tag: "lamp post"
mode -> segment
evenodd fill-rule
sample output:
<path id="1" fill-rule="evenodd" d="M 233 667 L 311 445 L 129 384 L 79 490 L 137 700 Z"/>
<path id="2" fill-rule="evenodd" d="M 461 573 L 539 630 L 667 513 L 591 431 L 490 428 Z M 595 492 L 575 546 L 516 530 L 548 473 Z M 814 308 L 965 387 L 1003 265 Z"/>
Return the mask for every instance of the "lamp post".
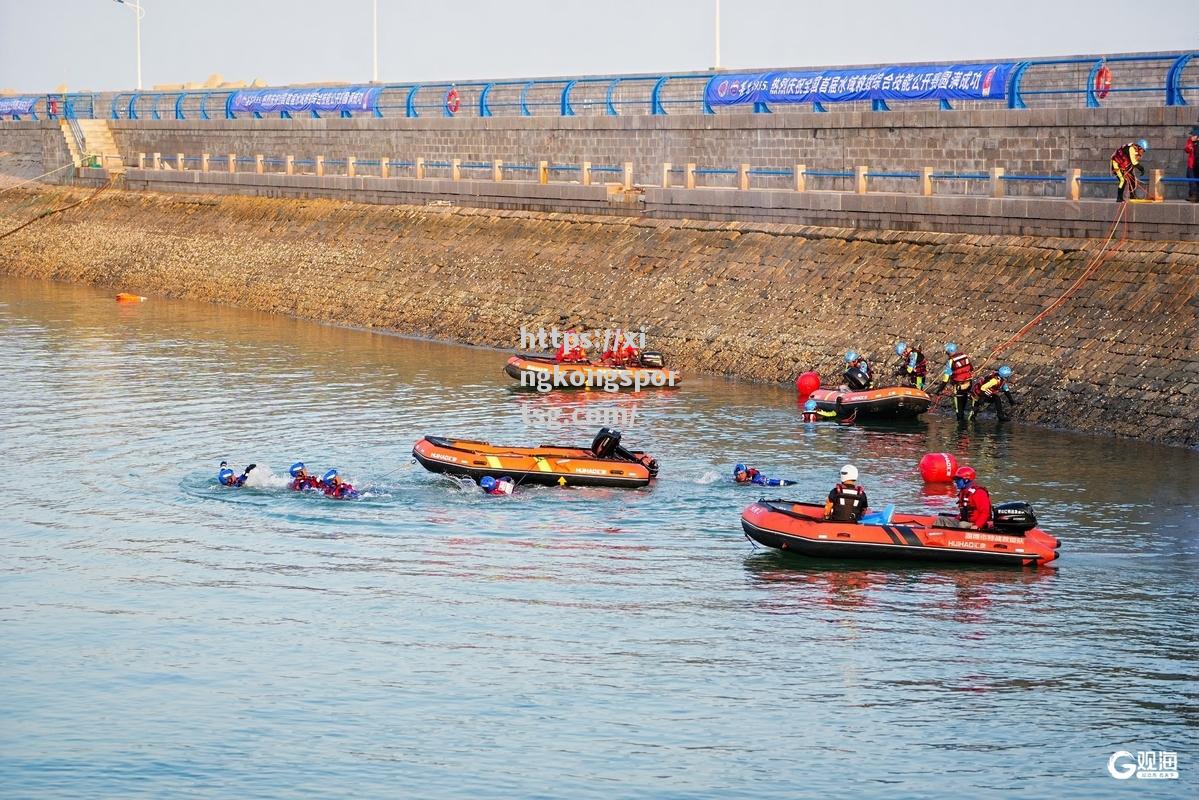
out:
<path id="1" fill-rule="evenodd" d="M 136 42 L 137 89 L 138 91 L 142 91 L 141 49 L 140 38 L 140 22 L 145 13 L 144 9 L 137 3 L 132 0 L 114 0 L 114 1 L 127 7 L 135 12 Z"/>
<path id="2" fill-rule="evenodd" d="M 378 74 L 378 0 L 372 0 L 372 23 L 373 59 L 372 82 L 377 84 L 379 79 Z"/>
<path id="3" fill-rule="evenodd" d="M 715 54 L 714 69 L 718 70 L 721 66 L 720 51 L 720 0 L 715 0 L 714 36 L 715 48 L 714 56 Z"/>

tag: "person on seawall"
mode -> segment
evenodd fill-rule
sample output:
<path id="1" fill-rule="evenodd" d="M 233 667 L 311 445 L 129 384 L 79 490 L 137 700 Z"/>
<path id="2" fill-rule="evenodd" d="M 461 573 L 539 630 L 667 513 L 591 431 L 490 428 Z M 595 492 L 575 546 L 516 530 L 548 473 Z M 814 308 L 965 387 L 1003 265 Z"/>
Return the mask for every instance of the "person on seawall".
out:
<path id="1" fill-rule="evenodd" d="M 1188 185 L 1188 202 L 1199 202 L 1199 126 L 1191 130 L 1184 147 L 1187 158 L 1187 177 L 1190 181 Z"/>
<path id="2" fill-rule="evenodd" d="M 1116 198 L 1118 203 L 1124 202 L 1124 193 L 1127 188 L 1130 200 L 1138 184 L 1137 178 L 1132 174 L 1134 169 L 1143 177 L 1145 171 L 1141 160 L 1150 147 L 1146 139 L 1141 139 L 1136 142 L 1129 143 L 1117 148 L 1111 157 L 1111 172 L 1117 179 L 1117 193 Z"/>
<path id="3" fill-rule="evenodd" d="M 336 469 L 330 469 L 321 477 L 321 482 L 325 495 L 337 499 L 350 499 L 357 498 L 359 494 L 352 485 L 342 480 Z"/>
<path id="4" fill-rule="evenodd" d="M 895 374 L 899 377 L 906 378 L 910 386 L 923 390 L 927 373 L 927 362 L 923 353 L 918 349 L 911 347 L 905 342 L 898 342 L 895 347 L 897 355 L 900 357 Z"/>
<path id="5" fill-rule="evenodd" d="M 251 471 L 256 468 L 256 464 L 249 464 L 241 475 L 236 475 L 235 471 L 229 467 L 227 462 L 221 461 L 218 473 L 218 481 L 221 485 L 239 488 L 245 484 Z"/>
<path id="6" fill-rule="evenodd" d="M 980 405 L 985 403 L 993 406 L 1000 421 L 1007 421 L 1008 417 L 1001 400 L 1006 398 L 1008 404 L 1015 406 L 1017 402 L 1011 393 L 1011 387 L 1008 380 L 1013 373 L 1011 366 L 1003 365 L 996 371 L 990 373 L 973 383 L 971 389 L 971 409 L 968 417 L 972 421 L 976 418 Z"/>
<path id="7" fill-rule="evenodd" d="M 856 391 L 864 391 L 873 387 L 873 377 L 871 368 L 867 359 L 851 349 L 845 355 L 846 368 L 844 374 L 844 378 L 848 387 Z"/>
<path id="8" fill-rule="evenodd" d="M 795 481 L 784 479 L 770 478 L 761 474 L 759 470 L 747 467 L 745 464 L 737 464 L 734 468 L 733 473 L 734 481 L 739 484 L 749 484 L 775 487 L 796 485 Z"/>
<path id="9" fill-rule="evenodd" d="M 491 495 L 511 495 L 515 487 L 515 483 L 511 477 L 503 476 L 498 480 L 490 476 L 484 476 L 480 481 L 480 486 L 485 493 Z"/>
<path id="10" fill-rule="evenodd" d="M 950 357 L 943 370 L 941 385 L 936 394 L 941 395 L 952 383 L 954 393 L 953 400 L 958 421 L 965 421 L 968 408 L 973 377 L 973 368 L 969 357 L 965 352 L 960 352 L 958 347 L 954 342 L 944 344 L 944 351 Z"/>
<path id="11" fill-rule="evenodd" d="M 868 501 L 865 489 L 857 483 L 859 470 L 853 465 L 846 464 L 839 472 L 840 480 L 830 492 L 826 501 L 824 519 L 833 521 L 857 523 L 866 512 Z"/>
<path id="12" fill-rule="evenodd" d="M 816 400 L 810 399 L 805 402 L 801 415 L 801 420 L 806 423 L 837 419 L 837 411 L 827 411 L 819 409 Z"/>
<path id="13" fill-rule="evenodd" d="M 992 505 L 989 492 L 986 488 L 976 483 L 976 471 L 968 466 L 959 466 L 953 475 L 953 482 L 958 491 L 957 503 L 959 510 L 958 518 L 946 515 L 937 516 L 934 526 L 979 530 L 986 530 L 992 528 Z"/>
<path id="14" fill-rule="evenodd" d="M 295 491 L 316 490 L 322 490 L 323 492 L 324 487 L 319 479 L 314 475 L 308 473 L 303 462 L 296 462 L 291 466 L 289 470 L 292 480 L 289 484 L 289 488 Z"/>

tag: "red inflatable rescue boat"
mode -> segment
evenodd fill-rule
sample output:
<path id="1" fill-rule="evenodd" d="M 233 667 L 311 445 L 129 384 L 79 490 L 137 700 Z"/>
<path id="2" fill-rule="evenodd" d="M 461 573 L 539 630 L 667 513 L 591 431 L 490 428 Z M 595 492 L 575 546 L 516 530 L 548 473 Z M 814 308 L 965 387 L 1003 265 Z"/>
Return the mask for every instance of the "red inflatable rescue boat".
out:
<path id="1" fill-rule="evenodd" d="M 1003 519 L 1003 506 L 997 508 L 997 530 L 976 530 L 935 527 L 935 515 L 893 514 L 886 523 L 846 523 L 823 520 L 824 506 L 778 499 L 757 501 L 742 512 L 742 526 L 747 536 L 763 545 L 810 557 L 837 558 L 895 559 L 984 563 L 1017 566 L 1033 566 L 1053 562 L 1058 556 L 1059 540 L 1035 527 L 1017 531 L 1023 524 Z M 1024 519 L 1035 519 L 1028 512 Z"/>

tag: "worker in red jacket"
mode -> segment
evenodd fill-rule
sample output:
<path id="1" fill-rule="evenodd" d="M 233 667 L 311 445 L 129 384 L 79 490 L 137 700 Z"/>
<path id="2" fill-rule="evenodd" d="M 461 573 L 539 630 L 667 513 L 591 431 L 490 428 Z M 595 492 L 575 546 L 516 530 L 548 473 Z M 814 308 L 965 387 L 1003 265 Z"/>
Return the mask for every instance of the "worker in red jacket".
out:
<path id="1" fill-rule="evenodd" d="M 1130 200 L 1138 184 L 1137 178 L 1132 174 L 1134 169 L 1143 177 L 1145 171 L 1141 160 L 1149 148 L 1149 144 L 1145 139 L 1123 145 L 1112 154 L 1111 161 L 1111 171 L 1117 179 L 1117 202 L 1124 202 L 1124 191 L 1128 189 Z"/>
<path id="2" fill-rule="evenodd" d="M 957 502 L 959 509 L 961 523 L 967 523 L 971 529 L 983 530 L 991 528 L 992 506 L 988 490 L 984 487 L 976 483 L 976 471 L 968 466 L 961 466 L 954 473 L 954 483 L 959 492 Z"/>
<path id="3" fill-rule="evenodd" d="M 1195 127 L 1191 131 L 1184 147 L 1187 158 L 1187 176 L 1190 181 L 1188 185 L 1188 202 L 1199 202 L 1199 161 L 1197 157 L 1199 149 L 1199 127 Z"/>

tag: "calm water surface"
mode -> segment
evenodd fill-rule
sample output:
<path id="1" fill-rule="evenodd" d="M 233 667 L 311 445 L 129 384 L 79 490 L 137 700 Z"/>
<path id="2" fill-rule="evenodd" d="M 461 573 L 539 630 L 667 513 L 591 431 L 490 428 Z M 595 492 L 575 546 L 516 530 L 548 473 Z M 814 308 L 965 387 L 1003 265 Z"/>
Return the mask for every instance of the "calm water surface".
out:
<path id="1" fill-rule="evenodd" d="M 5 797 L 800 797 L 846 790 L 866 799 L 920 796 L 1194 797 L 1199 773 L 1195 591 L 1199 581 L 1199 456 L 1192 452 L 993 423 L 963 430 L 937 417 L 906 429 L 800 425 L 791 391 L 704 378 L 646 397 L 533 396 L 511 390 L 500 353 L 347 330 L 226 308 L 163 300 L 118 307 L 105 290 L 0 278 L 0 461 L 7 473 L 0 541 L 0 793 Z M 808 562 L 753 547 L 740 533 L 739 510 L 759 495 L 726 480 L 736 460 L 800 481 L 791 497 L 820 498 L 845 460 L 858 464 L 872 500 L 908 509 L 949 507 L 953 498 L 922 489 L 913 465 L 928 450 L 953 450 L 976 467 L 997 498 L 1032 501 L 1046 528 L 1066 542 L 1056 572 Z M 511 498 L 488 498 L 411 465 L 410 446 L 426 432 L 510 442 L 588 442 L 597 424 L 525 424 L 521 408 L 596 415 L 612 408 L 636 415 L 624 438 L 663 462 L 661 481 L 645 491 L 528 489 Z M 368 496 L 356 503 L 293 495 L 268 478 L 295 460 L 341 468 Z M 1180 781 L 1113 781 L 1105 768 L 1113 750 L 1178 751 Z M 259 487 L 229 491 L 212 480 L 219 460 L 259 463 Z"/>

